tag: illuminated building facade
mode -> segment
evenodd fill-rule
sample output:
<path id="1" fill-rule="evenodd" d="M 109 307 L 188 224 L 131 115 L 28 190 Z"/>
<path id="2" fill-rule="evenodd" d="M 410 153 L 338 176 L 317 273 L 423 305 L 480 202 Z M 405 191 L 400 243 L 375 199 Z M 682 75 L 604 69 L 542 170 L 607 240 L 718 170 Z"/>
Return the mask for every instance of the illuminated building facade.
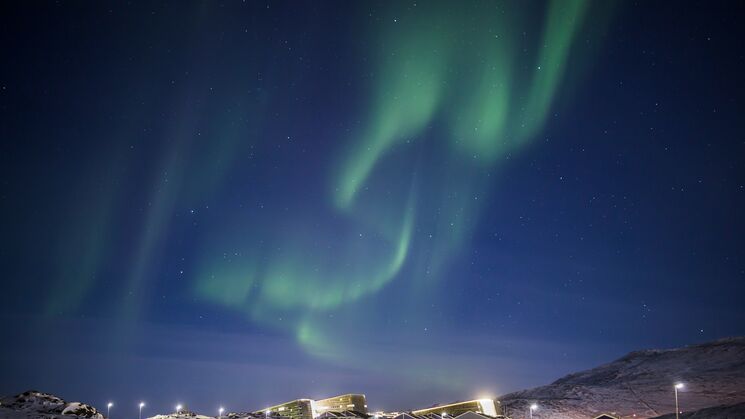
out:
<path id="1" fill-rule="evenodd" d="M 317 415 L 329 411 L 335 412 L 352 411 L 367 414 L 368 412 L 365 394 L 345 394 L 329 398 L 315 401 L 314 406 Z"/>
<path id="2" fill-rule="evenodd" d="M 266 408 L 254 413 L 262 413 L 273 416 L 277 415 L 289 419 L 313 419 L 326 412 L 339 412 L 352 411 L 367 414 L 367 407 L 365 395 L 359 394 L 346 394 L 321 400 L 299 399 Z"/>
<path id="3" fill-rule="evenodd" d="M 441 417 L 445 416 L 449 416 L 453 418 L 467 412 L 474 412 L 493 417 L 502 416 L 501 402 L 490 399 L 480 399 L 468 401 L 459 402 L 443 405 L 439 405 L 427 408 L 411 411 L 416 416 L 425 416 L 430 414 L 434 414 Z"/>

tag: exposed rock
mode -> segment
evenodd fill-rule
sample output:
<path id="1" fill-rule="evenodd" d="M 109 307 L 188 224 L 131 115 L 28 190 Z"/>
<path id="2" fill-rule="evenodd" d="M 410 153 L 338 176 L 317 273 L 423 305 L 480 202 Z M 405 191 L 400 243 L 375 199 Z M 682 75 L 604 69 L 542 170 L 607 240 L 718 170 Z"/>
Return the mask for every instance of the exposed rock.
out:
<path id="1" fill-rule="evenodd" d="M 4 398 L 0 402 L 0 419 L 72 419 L 79 418 L 104 419 L 104 416 L 97 411 L 94 407 L 80 402 L 67 402 L 57 396 L 33 390 L 30 390 L 18 395 Z"/>

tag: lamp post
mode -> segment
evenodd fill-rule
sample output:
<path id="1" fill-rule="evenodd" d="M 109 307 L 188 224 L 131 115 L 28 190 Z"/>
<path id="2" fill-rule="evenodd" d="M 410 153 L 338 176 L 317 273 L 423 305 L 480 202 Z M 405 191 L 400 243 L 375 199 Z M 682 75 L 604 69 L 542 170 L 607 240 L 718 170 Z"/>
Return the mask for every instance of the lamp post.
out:
<path id="1" fill-rule="evenodd" d="M 219 407 L 218 412 L 218 419 L 220 419 L 224 411 L 224 408 L 223 407 Z"/>
<path id="2" fill-rule="evenodd" d="M 176 407 L 176 412 L 177 414 L 181 413 L 182 407 L 182 405 L 181 404 L 177 404 Z"/>
<path id="3" fill-rule="evenodd" d="M 108 402 L 107 407 L 107 418 L 111 417 L 110 416 L 110 410 L 113 405 L 113 403 L 112 402 Z"/>
<path id="4" fill-rule="evenodd" d="M 140 402 L 139 405 L 139 419 L 142 419 L 142 410 L 145 405 L 145 403 L 144 402 Z"/>
<path id="5" fill-rule="evenodd" d="M 676 419 L 679 419 L 679 412 L 680 414 L 678 399 L 678 390 L 685 388 L 683 383 L 677 383 L 674 385 L 675 401 L 675 409 Z"/>
<path id="6" fill-rule="evenodd" d="M 534 418 L 533 417 L 533 411 L 537 409 L 538 405 L 534 403 L 529 406 L 529 415 L 530 419 Z"/>

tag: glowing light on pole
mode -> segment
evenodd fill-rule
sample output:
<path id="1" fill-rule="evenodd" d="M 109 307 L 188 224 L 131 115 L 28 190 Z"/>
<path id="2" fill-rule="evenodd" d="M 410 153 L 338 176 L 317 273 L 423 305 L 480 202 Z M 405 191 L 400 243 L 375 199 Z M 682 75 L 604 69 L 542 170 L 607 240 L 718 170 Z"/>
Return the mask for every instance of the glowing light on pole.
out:
<path id="1" fill-rule="evenodd" d="M 139 405 L 139 419 L 142 419 L 142 410 L 145 405 L 145 403 L 144 402 L 140 402 Z"/>
<path id="2" fill-rule="evenodd" d="M 218 410 L 218 419 L 220 419 L 224 411 L 224 408 L 222 407 L 221 406 Z"/>
<path id="3" fill-rule="evenodd" d="M 107 418 L 111 417 L 110 416 L 110 410 L 113 405 L 113 403 L 112 402 L 108 402 L 107 407 Z"/>
<path id="4" fill-rule="evenodd" d="M 533 415 L 533 412 L 535 409 L 536 411 L 538 407 L 537 404 L 534 403 L 529 406 L 529 415 L 530 419 L 532 419 Z"/>
<path id="5" fill-rule="evenodd" d="M 182 407 L 182 405 L 181 404 L 177 404 L 176 407 L 176 413 L 181 413 Z"/>
<path id="6" fill-rule="evenodd" d="M 680 390 L 684 388 L 684 384 L 682 383 L 678 383 L 674 385 L 675 401 L 675 407 L 676 419 L 679 419 L 679 412 L 680 414 L 678 399 L 678 390 Z"/>

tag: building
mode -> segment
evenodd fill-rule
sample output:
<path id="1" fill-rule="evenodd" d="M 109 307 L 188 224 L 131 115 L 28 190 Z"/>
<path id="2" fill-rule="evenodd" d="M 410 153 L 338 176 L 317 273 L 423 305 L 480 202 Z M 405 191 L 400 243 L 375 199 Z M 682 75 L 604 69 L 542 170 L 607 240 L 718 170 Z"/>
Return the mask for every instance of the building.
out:
<path id="1" fill-rule="evenodd" d="M 281 416 L 288 419 L 315 419 L 320 415 L 327 412 L 340 412 L 353 411 L 365 415 L 367 414 L 367 407 L 365 395 L 361 394 L 345 394 L 325 399 L 318 400 L 306 399 L 298 399 L 269 407 L 254 413 L 262 413 Z"/>
<path id="2" fill-rule="evenodd" d="M 254 413 L 259 414 L 263 413 L 269 416 L 275 416 L 277 415 L 289 419 L 313 419 L 316 415 L 313 414 L 313 400 L 309 399 L 295 399 L 297 400 L 290 401 L 263 409 Z"/>
<path id="3" fill-rule="evenodd" d="M 459 402 L 443 405 L 438 405 L 431 407 L 412 411 L 413 416 L 426 416 L 430 414 L 434 414 L 441 417 L 445 416 L 449 416 L 453 418 L 467 412 L 473 412 L 492 417 L 496 417 L 502 415 L 501 402 L 490 399 L 479 399 L 474 400 Z"/>
<path id="4" fill-rule="evenodd" d="M 328 411 L 335 412 L 352 411 L 364 414 L 368 413 L 366 398 L 364 394 L 346 394 L 315 401 L 314 406 L 316 412 L 316 416 Z"/>
<path id="5" fill-rule="evenodd" d="M 351 410 L 341 411 L 342 412 L 334 411 L 327 411 L 318 415 L 316 419 L 369 419 L 370 415 Z"/>
<path id="6" fill-rule="evenodd" d="M 470 411 L 461 414 L 454 419 L 490 419 L 490 416 L 485 415 L 480 413 Z"/>

